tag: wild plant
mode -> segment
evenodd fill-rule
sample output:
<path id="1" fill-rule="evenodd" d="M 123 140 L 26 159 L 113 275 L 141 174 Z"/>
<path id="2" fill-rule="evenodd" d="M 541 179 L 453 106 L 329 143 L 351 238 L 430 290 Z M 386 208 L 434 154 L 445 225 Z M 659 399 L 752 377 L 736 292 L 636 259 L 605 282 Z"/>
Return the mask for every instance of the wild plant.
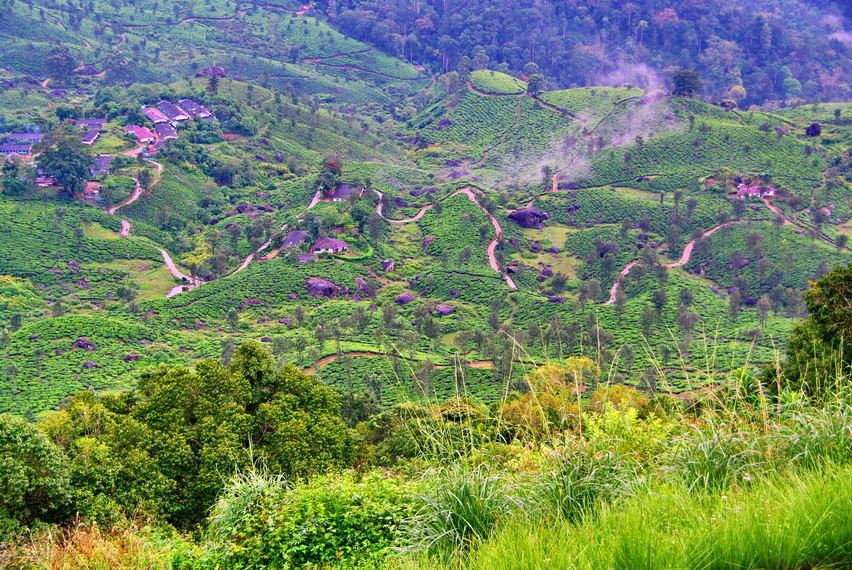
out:
<path id="1" fill-rule="evenodd" d="M 448 559 L 467 550 L 474 544 L 487 538 L 497 527 L 500 522 L 512 517 L 519 511 L 520 503 L 510 482 L 505 478 L 483 466 L 470 469 L 457 465 L 436 474 L 429 492 L 420 497 L 423 505 L 418 513 L 405 522 L 408 546 L 403 550 L 423 553 L 443 559 Z"/>
<path id="2" fill-rule="evenodd" d="M 243 472 L 238 473 L 231 477 L 221 493 L 219 498 L 212 508 L 208 521 L 208 533 L 213 540 L 227 541 L 232 535 L 244 530 L 250 521 L 252 511 L 258 509 L 262 503 L 268 504 L 280 499 L 288 488 L 287 479 L 282 475 L 274 475 L 259 467 L 255 466 Z"/>
<path id="3" fill-rule="evenodd" d="M 763 443 L 760 436 L 753 431 L 746 431 L 731 429 L 732 425 L 708 416 L 701 424 L 695 425 L 683 436 L 673 442 L 674 446 L 670 459 L 672 467 L 680 476 L 689 491 L 711 492 L 725 488 L 737 482 L 748 483 L 765 468 L 765 457 L 761 447 Z"/>
<path id="4" fill-rule="evenodd" d="M 592 511 L 603 502 L 611 500 L 625 492 L 637 482 L 637 472 L 619 456 L 613 453 L 586 448 L 574 452 L 555 454 L 550 466 L 533 480 L 531 493 L 532 509 L 543 519 L 556 517 L 573 522 L 579 520 Z"/>

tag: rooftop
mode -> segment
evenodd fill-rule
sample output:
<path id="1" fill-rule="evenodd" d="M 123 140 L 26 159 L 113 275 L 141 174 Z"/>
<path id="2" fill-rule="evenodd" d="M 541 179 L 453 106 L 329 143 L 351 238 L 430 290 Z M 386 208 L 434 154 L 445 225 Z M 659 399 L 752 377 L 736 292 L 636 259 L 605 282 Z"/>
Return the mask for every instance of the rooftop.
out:
<path id="1" fill-rule="evenodd" d="M 333 250 L 338 249 L 348 249 L 348 245 L 346 242 L 333 238 L 324 237 L 317 240 L 313 247 L 316 250 L 324 250 L 329 249 Z"/>
<path id="2" fill-rule="evenodd" d="M 285 237 L 281 244 L 281 248 L 288 248 L 296 246 L 304 242 L 307 232 L 303 230 L 295 230 L 288 233 Z"/>
<path id="3" fill-rule="evenodd" d="M 169 118 L 160 110 L 156 108 L 152 107 L 143 107 L 142 111 L 151 122 L 156 123 L 168 122 Z"/>

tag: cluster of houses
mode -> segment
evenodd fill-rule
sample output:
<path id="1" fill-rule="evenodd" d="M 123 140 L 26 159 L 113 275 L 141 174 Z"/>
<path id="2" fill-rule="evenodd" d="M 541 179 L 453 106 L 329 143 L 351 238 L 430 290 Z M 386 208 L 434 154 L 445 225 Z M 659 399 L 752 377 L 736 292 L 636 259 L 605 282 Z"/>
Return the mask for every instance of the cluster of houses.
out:
<path id="1" fill-rule="evenodd" d="M 320 237 L 309 248 L 309 254 L 299 254 L 299 263 L 314 262 L 319 254 L 325 253 L 336 254 L 341 254 L 349 251 L 349 244 L 342 240 L 330 237 Z M 338 183 L 324 195 L 324 200 L 336 202 L 346 201 L 355 196 L 360 196 L 364 191 L 364 186 L 355 186 L 343 183 Z M 280 247 L 281 251 L 293 250 L 303 245 L 306 241 L 308 232 L 304 230 L 291 230 L 283 239 Z"/>
<path id="2" fill-rule="evenodd" d="M 86 131 L 82 137 L 81 142 L 83 145 L 90 146 L 94 144 L 99 137 L 101 132 L 105 130 L 105 126 L 107 122 L 107 118 L 95 118 L 93 119 L 80 119 L 75 121 L 75 124 L 80 128 Z"/>
<path id="3" fill-rule="evenodd" d="M 23 156 L 31 154 L 32 146 L 42 141 L 44 135 L 41 133 L 9 133 L 5 138 L 4 142 L 0 144 L 0 154 L 6 155 L 10 155 L 14 154 Z"/>
<path id="4" fill-rule="evenodd" d="M 742 182 L 737 185 L 736 197 L 741 199 L 774 197 L 777 193 L 777 189 L 771 186 L 755 184 L 753 183 L 749 184 Z"/>
<path id="5" fill-rule="evenodd" d="M 153 131 L 147 127 L 136 125 L 128 125 L 124 127 L 125 132 L 134 134 L 139 142 L 147 144 L 152 142 L 156 145 L 161 145 L 162 141 L 178 139 L 177 127 L 184 122 L 195 119 L 200 120 L 210 120 L 215 119 L 214 115 L 207 109 L 192 99 L 180 99 L 177 104 L 164 100 L 151 107 L 143 107 L 142 111 L 145 116 L 153 125 Z"/>

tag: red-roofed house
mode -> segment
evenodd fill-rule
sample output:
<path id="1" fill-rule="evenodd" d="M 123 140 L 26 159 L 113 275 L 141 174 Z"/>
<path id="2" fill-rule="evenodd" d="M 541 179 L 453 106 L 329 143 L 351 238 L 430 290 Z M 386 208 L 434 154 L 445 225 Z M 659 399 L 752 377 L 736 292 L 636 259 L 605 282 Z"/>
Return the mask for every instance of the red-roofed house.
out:
<path id="1" fill-rule="evenodd" d="M 161 123 L 165 123 L 169 122 L 169 118 L 161 111 L 154 107 L 143 107 L 142 111 L 149 120 L 156 125 L 156 124 Z"/>
<path id="2" fill-rule="evenodd" d="M 141 143 L 149 143 L 155 141 L 156 137 L 154 133 L 148 128 L 135 125 L 128 125 L 124 127 L 124 132 L 134 134 Z"/>
<path id="3" fill-rule="evenodd" d="M 348 250 L 349 246 L 346 242 L 333 238 L 323 237 L 316 241 L 312 248 L 313 253 L 331 253 L 338 254 Z"/>

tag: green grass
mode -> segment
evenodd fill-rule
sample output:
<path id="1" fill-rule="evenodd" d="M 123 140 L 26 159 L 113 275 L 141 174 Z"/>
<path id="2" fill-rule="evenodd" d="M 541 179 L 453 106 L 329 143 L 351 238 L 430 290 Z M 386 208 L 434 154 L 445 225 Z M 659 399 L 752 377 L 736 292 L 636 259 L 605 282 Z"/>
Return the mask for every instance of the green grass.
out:
<path id="1" fill-rule="evenodd" d="M 526 83 L 509 75 L 489 70 L 476 70 L 470 73 L 471 84 L 478 90 L 494 94 L 520 94 L 526 92 Z"/>
<path id="2" fill-rule="evenodd" d="M 587 130 L 591 131 L 618 106 L 631 99 L 635 99 L 642 96 L 644 92 L 637 88 L 584 87 L 572 89 L 546 92 L 540 95 L 541 100 L 564 110 L 584 123 Z"/>
<path id="3" fill-rule="evenodd" d="M 475 550 L 465 568 L 511 569 L 532 568 L 790 568 L 807 567 L 840 568 L 852 562 L 852 490 L 849 485 L 852 467 L 829 467 L 822 470 L 767 481 L 745 491 L 734 490 L 710 495 L 693 495 L 678 487 L 640 488 L 636 496 L 615 504 L 578 525 L 561 522 L 549 525 L 510 524 Z"/>

